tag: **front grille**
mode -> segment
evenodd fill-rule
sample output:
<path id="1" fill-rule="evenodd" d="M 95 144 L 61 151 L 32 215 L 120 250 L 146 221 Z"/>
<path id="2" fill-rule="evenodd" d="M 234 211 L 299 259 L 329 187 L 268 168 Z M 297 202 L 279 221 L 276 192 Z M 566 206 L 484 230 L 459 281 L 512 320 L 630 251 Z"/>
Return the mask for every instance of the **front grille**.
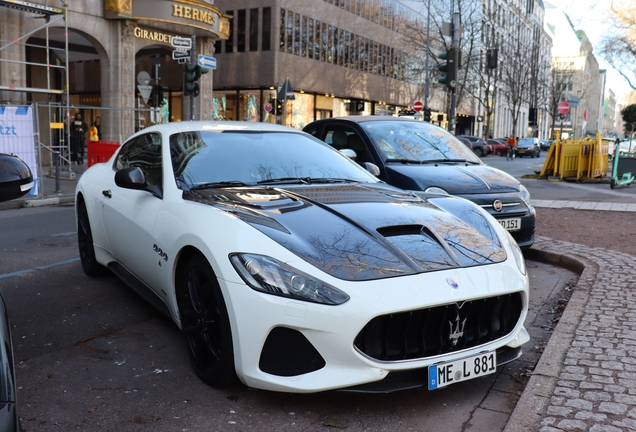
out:
<path id="1" fill-rule="evenodd" d="M 472 348 L 504 337 L 512 332 L 519 321 L 523 308 L 522 292 L 511 294 L 411 311 L 380 316 L 370 321 L 356 337 L 354 344 L 357 349 L 371 358 L 381 361 L 400 361 L 427 358 Z"/>

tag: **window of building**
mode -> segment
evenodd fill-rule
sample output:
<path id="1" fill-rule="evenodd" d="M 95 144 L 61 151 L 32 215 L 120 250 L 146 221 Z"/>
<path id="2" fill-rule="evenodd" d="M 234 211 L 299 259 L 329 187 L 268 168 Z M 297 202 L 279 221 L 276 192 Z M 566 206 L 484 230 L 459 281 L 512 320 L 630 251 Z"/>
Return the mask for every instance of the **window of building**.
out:
<path id="1" fill-rule="evenodd" d="M 249 35 L 249 51 L 258 51 L 258 21 L 259 9 L 257 8 L 250 9 L 249 28 L 250 28 Z"/>
<path id="2" fill-rule="evenodd" d="M 262 10 L 262 23 L 261 27 L 262 35 L 261 47 L 262 51 L 270 51 L 271 47 L 271 18 L 272 20 L 271 11 L 271 7 L 264 7 Z"/>
<path id="3" fill-rule="evenodd" d="M 305 16 L 302 17 L 301 28 L 301 56 L 303 57 L 307 57 L 307 48 L 308 38 L 307 34 L 308 30 L 308 18 Z"/>
<path id="4" fill-rule="evenodd" d="M 244 52 L 246 48 L 246 9 L 238 10 L 237 33 L 237 52 Z"/>
<path id="5" fill-rule="evenodd" d="M 334 54 L 333 62 L 336 66 L 338 64 L 340 47 L 341 43 L 339 38 L 338 29 L 335 27 L 330 27 L 330 34 L 332 29 L 333 29 L 333 56 Z"/>
<path id="6" fill-rule="evenodd" d="M 287 11 L 286 34 L 286 49 L 287 53 L 292 54 L 293 52 L 293 21 L 294 15 L 292 11 Z"/>
<path id="7" fill-rule="evenodd" d="M 281 9 L 280 18 L 280 31 L 279 50 L 283 52 L 285 51 L 286 31 L 286 13 L 285 9 Z"/>
<path id="8" fill-rule="evenodd" d="M 315 33 L 314 26 L 314 20 L 310 18 L 308 21 L 308 26 L 307 30 L 308 38 L 308 49 L 307 47 L 308 58 L 313 59 L 314 57 L 314 37 Z"/>
<path id="9" fill-rule="evenodd" d="M 231 53 L 233 52 L 233 48 L 234 26 L 234 11 L 226 11 L 226 14 L 232 16 L 229 20 L 229 36 L 225 43 L 225 52 L 227 53 Z"/>
<path id="10" fill-rule="evenodd" d="M 300 29 L 300 25 L 301 21 L 300 18 L 300 14 L 296 13 L 294 15 L 294 50 L 293 54 L 296 55 L 300 55 L 301 34 Z"/>
<path id="11" fill-rule="evenodd" d="M 324 24 L 323 29 L 323 36 L 325 40 L 326 44 L 326 48 L 327 60 L 328 63 L 333 63 L 333 37 L 332 39 L 333 31 L 333 26 Z"/>
<path id="12" fill-rule="evenodd" d="M 314 45 L 314 58 L 317 60 L 321 60 L 321 22 L 316 20 L 315 24 Z"/>

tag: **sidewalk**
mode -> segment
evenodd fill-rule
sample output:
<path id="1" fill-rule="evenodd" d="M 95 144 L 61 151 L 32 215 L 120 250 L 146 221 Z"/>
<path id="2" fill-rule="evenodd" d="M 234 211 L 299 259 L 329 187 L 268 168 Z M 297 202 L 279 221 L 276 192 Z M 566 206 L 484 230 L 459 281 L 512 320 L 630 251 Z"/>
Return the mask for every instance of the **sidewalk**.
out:
<path id="1" fill-rule="evenodd" d="M 530 250 L 525 253 L 529 259 L 567 268 L 581 275 L 571 298 L 505 428 L 505 432 L 550 432 L 580 430 L 594 432 L 616 432 L 636 429 L 636 302 L 631 288 L 636 288 L 636 257 L 624 253 L 559 241 L 539 236 Z M 87 165 L 76 167 L 75 180 L 60 179 L 58 193 L 54 178 L 45 177 L 41 180 L 44 193 L 42 199 L 28 199 L 0 204 L 0 209 L 38 206 L 74 202 L 74 191 L 77 180 Z M 636 212 L 636 204 L 606 203 L 570 201 L 532 200 L 533 205 L 540 208 L 563 208 L 625 212 Z"/>

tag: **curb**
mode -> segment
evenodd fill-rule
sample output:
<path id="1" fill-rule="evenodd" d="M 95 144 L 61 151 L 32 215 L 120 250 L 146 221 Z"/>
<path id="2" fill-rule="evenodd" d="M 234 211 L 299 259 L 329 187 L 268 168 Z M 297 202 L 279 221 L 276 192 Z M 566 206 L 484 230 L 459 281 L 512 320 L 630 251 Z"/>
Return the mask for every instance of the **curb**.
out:
<path id="1" fill-rule="evenodd" d="M 585 310 L 585 306 L 590 298 L 592 288 L 597 279 L 598 271 L 598 264 L 583 258 L 560 254 L 543 249 L 549 249 L 550 239 L 543 237 L 537 237 L 532 249 L 525 251 L 524 256 L 532 260 L 565 268 L 579 274 L 579 279 L 568 303 L 523 392 L 505 427 L 504 432 L 534 432 L 539 430 L 558 381 L 560 373 L 563 369 L 566 355 L 571 346 Z M 542 249 L 534 249 L 536 246 Z"/>

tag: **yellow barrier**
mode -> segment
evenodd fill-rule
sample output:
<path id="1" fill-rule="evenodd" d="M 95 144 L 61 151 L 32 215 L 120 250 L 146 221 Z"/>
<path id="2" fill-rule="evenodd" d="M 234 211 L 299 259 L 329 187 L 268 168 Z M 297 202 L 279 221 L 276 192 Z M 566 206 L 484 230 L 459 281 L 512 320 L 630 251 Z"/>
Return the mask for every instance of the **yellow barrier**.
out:
<path id="1" fill-rule="evenodd" d="M 588 137 L 579 140 L 567 139 L 562 141 L 558 140 L 552 145 L 547 156 L 539 176 L 549 176 L 560 177 L 560 179 L 569 178 L 575 178 L 579 180 L 586 178 L 593 178 L 606 176 L 607 172 L 609 144 L 601 139 L 600 132 L 597 132 L 595 141 Z"/>

